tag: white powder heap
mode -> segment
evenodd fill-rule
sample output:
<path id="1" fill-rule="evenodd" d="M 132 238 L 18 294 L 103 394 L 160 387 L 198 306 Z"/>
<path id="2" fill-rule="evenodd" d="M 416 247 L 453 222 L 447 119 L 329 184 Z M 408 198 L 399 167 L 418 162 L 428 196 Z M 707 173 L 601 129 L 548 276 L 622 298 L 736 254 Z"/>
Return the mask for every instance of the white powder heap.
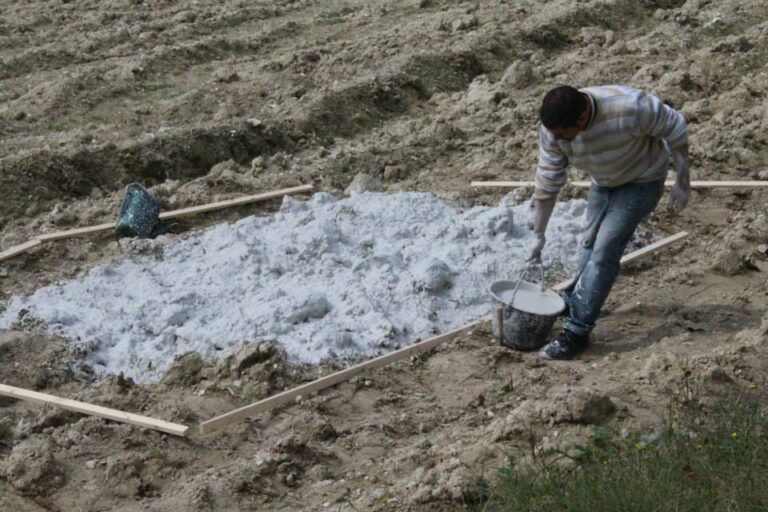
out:
<path id="1" fill-rule="evenodd" d="M 532 234 L 528 227 L 534 214 L 529 205 L 476 207 L 462 213 L 428 193 L 360 193 L 342 201 L 322 192 L 305 202 L 286 197 L 279 213 L 268 217 L 251 216 L 234 223 L 215 226 L 176 242 L 165 236 L 151 242 L 161 249 L 159 257 L 144 256 L 94 268 L 76 280 L 41 288 L 29 297 L 14 296 L 0 315 L 0 328 L 10 328 L 21 312 L 44 323 L 48 333 L 67 337 L 97 373 L 123 373 L 141 382 L 155 381 L 177 356 L 193 349 L 205 357 L 216 356 L 238 341 L 269 337 L 282 346 L 293 361 L 314 362 L 327 357 L 377 354 L 459 326 L 490 311 L 489 283 L 510 277 L 510 272 L 525 259 Z M 575 267 L 586 202 L 574 201 L 558 203 L 548 229 L 545 263 Z"/>

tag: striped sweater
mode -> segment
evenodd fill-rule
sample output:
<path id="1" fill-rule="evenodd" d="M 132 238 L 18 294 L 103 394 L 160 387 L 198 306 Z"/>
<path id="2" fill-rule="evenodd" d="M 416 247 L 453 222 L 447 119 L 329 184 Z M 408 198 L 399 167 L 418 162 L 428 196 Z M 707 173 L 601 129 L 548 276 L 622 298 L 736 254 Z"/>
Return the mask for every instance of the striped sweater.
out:
<path id="1" fill-rule="evenodd" d="M 671 151 L 687 146 L 687 132 L 685 119 L 679 112 L 664 104 L 655 96 L 627 86 L 613 85 L 584 88 L 579 91 L 589 94 L 594 110 L 594 118 L 572 141 L 556 140 L 544 126 L 540 126 L 538 164 L 535 176 L 535 199 L 545 199 L 554 197 L 567 180 L 566 167 L 571 164 L 587 172 L 598 186 L 615 187 L 631 182 L 647 182 L 665 178 Z"/>

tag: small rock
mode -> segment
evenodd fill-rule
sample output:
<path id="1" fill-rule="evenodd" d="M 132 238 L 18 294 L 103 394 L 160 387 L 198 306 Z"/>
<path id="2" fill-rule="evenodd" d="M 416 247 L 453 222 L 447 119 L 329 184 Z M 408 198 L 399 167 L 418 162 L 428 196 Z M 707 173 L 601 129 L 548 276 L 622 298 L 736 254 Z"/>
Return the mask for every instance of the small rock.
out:
<path id="1" fill-rule="evenodd" d="M 326 422 L 321 425 L 314 434 L 314 439 L 321 441 L 328 441 L 336 439 L 339 435 L 335 428 L 331 424 Z"/>
<path id="2" fill-rule="evenodd" d="M 200 372 L 204 365 L 201 356 L 196 352 L 192 351 L 184 354 L 175 360 L 168 369 L 159 383 L 165 386 L 186 386 L 195 384 L 202 379 Z"/>
<path id="3" fill-rule="evenodd" d="M 323 464 L 317 464 L 309 468 L 307 475 L 310 479 L 318 481 L 328 480 L 333 478 L 333 474 L 327 466 Z"/>
<path id="4" fill-rule="evenodd" d="M 383 185 L 370 175 L 362 173 L 358 173 L 347 188 L 345 192 L 350 195 L 366 192 L 380 192 L 384 190 Z"/>
<path id="5" fill-rule="evenodd" d="M 516 61 L 507 68 L 501 79 L 501 84 L 503 88 L 507 88 L 520 89 L 532 84 L 534 81 L 534 76 L 532 66 L 526 61 Z"/>
<path id="6" fill-rule="evenodd" d="M 258 128 L 262 126 L 264 124 L 260 119 L 256 118 L 249 118 L 247 121 L 248 125 L 254 128 Z"/>
<path id="7" fill-rule="evenodd" d="M 467 16 L 462 16 L 454 20 L 451 24 L 451 28 L 455 31 L 459 31 L 468 30 L 476 28 L 479 24 L 479 20 L 475 16 L 471 15 L 465 15 Z"/>
<path id="8" fill-rule="evenodd" d="M 513 124 L 509 122 L 505 122 L 496 128 L 496 134 L 503 137 L 509 135 L 512 131 L 514 127 L 514 125 Z"/>
<path id="9" fill-rule="evenodd" d="M 251 171 L 254 175 L 264 170 L 265 166 L 265 161 L 263 156 L 258 156 L 251 161 Z"/>
<path id="10" fill-rule="evenodd" d="M 87 469 L 91 469 L 92 470 L 96 468 L 98 463 L 99 462 L 95 459 L 87 461 L 86 461 L 85 465 Z"/>
<path id="11" fill-rule="evenodd" d="M 72 211 L 66 210 L 64 205 L 58 202 L 54 207 L 50 214 L 54 225 L 60 226 L 64 226 L 73 224 L 77 219 L 76 215 Z"/>
<path id="12" fill-rule="evenodd" d="M 7 278 L 9 275 L 7 269 L 3 267 L 0 267 L 0 278 Z"/>
<path id="13" fill-rule="evenodd" d="M 214 75 L 216 81 L 223 83 L 229 83 L 237 81 L 241 78 L 235 71 L 223 69 L 217 71 Z"/>
<path id="14" fill-rule="evenodd" d="M 607 395 L 602 395 L 590 393 L 580 393 L 568 398 L 566 402 L 571 415 L 571 421 L 575 423 L 584 424 L 600 424 L 605 422 L 616 411 L 616 406 Z"/>
<path id="15" fill-rule="evenodd" d="M 708 377 L 712 382 L 719 383 L 729 383 L 733 382 L 733 378 L 721 367 L 715 367 L 709 372 Z"/>
<path id="16" fill-rule="evenodd" d="M 256 341 L 252 342 L 245 342 L 237 344 L 230 349 L 230 359 L 229 368 L 233 375 L 239 376 L 247 369 L 259 363 L 269 360 L 277 351 L 274 345 L 268 341 Z"/>
<path id="17" fill-rule="evenodd" d="M 402 165 L 387 165 L 384 167 L 384 171 L 383 175 L 384 179 L 389 181 L 402 179 L 406 173 L 406 168 Z"/>
<path id="18" fill-rule="evenodd" d="M 223 177 L 227 171 L 235 171 L 236 174 L 239 174 L 245 171 L 245 168 L 235 161 L 231 159 L 224 161 L 220 162 L 211 167 L 208 176 L 213 177 Z"/>

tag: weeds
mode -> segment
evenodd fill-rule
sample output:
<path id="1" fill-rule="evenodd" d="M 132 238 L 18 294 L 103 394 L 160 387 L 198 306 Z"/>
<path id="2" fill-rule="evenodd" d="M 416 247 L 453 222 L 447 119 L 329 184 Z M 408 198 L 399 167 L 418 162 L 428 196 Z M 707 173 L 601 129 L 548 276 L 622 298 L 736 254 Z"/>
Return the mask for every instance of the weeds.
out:
<path id="1" fill-rule="evenodd" d="M 618 511 L 764 511 L 768 500 L 768 418 L 754 399 L 744 392 L 723 397 L 720 405 L 707 414 L 698 405 L 687 367 L 682 369 L 682 401 L 670 409 L 669 417 L 660 429 L 641 432 L 622 437 L 601 429 L 583 443 L 535 456 L 532 471 L 519 470 L 515 456 L 500 470 L 498 481 L 481 504 L 470 508 L 479 511 Z"/>

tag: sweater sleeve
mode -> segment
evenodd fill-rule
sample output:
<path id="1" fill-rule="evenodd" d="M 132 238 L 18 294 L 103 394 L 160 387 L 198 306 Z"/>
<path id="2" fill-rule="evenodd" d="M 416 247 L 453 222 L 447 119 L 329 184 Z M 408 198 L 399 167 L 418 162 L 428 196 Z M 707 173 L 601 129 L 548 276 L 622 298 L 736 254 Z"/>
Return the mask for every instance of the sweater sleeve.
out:
<path id="1" fill-rule="evenodd" d="M 549 199 L 556 196 L 567 180 L 567 174 L 565 170 L 568 164 L 568 159 L 562 152 L 556 141 L 549 131 L 542 125 L 539 131 L 539 144 L 538 163 L 535 175 L 535 189 L 534 198 L 539 199 Z"/>
<path id="2" fill-rule="evenodd" d="M 672 150 L 678 149 L 688 144 L 687 131 L 687 124 L 682 114 L 674 109 L 666 105 L 658 97 L 642 92 L 638 97 L 638 128 L 641 133 L 647 134 L 653 137 L 666 140 Z"/>

